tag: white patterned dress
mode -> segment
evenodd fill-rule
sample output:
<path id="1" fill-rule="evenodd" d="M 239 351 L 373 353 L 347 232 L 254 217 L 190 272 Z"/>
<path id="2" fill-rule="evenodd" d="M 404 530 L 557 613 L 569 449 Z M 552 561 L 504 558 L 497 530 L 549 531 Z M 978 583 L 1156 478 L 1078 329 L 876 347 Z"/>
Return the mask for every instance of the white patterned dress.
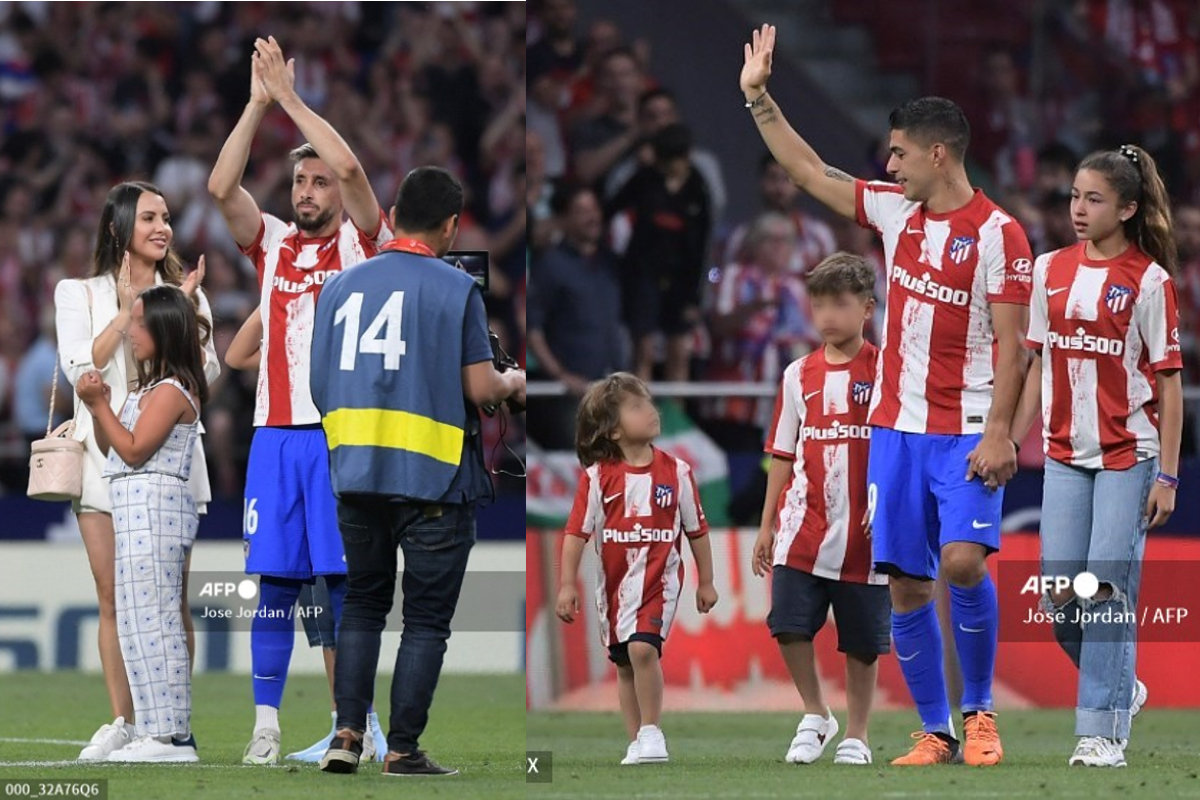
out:
<path id="1" fill-rule="evenodd" d="M 110 450 L 103 475 L 109 477 L 116 543 L 115 603 L 119 638 L 133 699 L 138 736 L 173 736 L 184 739 L 190 735 L 190 668 L 181 611 L 184 562 L 197 534 L 198 516 L 188 483 L 199 423 L 176 424 L 163 445 L 136 469 L 126 464 L 114 449 Z M 195 402 L 180 382 L 168 379 L 129 395 L 119 417 L 123 427 L 132 431 L 141 412 L 139 402 L 155 385 L 170 384 L 182 391 L 199 415 Z"/>

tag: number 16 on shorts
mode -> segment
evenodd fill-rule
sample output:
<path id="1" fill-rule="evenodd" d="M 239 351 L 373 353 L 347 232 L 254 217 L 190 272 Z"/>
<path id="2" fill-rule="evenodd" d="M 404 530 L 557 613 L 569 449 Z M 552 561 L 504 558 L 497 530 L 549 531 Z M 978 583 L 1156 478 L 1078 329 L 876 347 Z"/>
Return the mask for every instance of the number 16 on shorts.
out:
<path id="1" fill-rule="evenodd" d="M 258 525 L 258 513 L 255 507 L 257 503 L 257 498 L 244 498 L 243 531 L 244 535 L 248 536 L 256 533 Z"/>

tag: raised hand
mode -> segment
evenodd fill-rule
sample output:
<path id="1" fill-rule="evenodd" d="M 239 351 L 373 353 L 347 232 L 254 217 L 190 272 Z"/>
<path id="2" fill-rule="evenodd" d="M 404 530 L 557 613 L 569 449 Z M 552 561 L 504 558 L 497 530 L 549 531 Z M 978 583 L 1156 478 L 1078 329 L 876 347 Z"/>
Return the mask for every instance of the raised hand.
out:
<path id="1" fill-rule="evenodd" d="M 776 33 L 776 27 L 765 24 L 759 30 L 755 30 L 752 35 L 752 42 L 744 45 L 744 63 L 740 77 L 740 87 L 745 94 L 761 95 L 766 89 L 766 84 L 771 74 L 773 53 Z"/>
<path id="2" fill-rule="evenodd" d="M 268 106 L 274 101 L 264 84 L 262 79 L 260 59 L 257 50 L 252 56 L 250 90 L 250 102 L 264 106 Z"/>
<path id="3" fill-rule="evenodd" d="M 294 91 L 294 58 L 285 62 L 281 48 L 272 35 L 267 41 L 260 38 L 255 41 L 257 63 L 263 85 L 270 97 L 277 102 L 282 100 Z"/>
<path id="4" fill-rule="evenodd" d="M 122 265 L 117 275 L 117 288 L 119 307 L 119 313 L 131 313 L 133 305 L 136 299 L 136 293 L 131 285 L 130 276 L 130 257 L 127 250 L 123 257 Z"/>
<path id="5" fill-rule="evenodd" d="M 182 291 L 190 298 L 194 296 L 196 290 L 204 278 L 205 270 L 205 258 L 202 254 L 198 260 L 196 270 L 187 275 L 181 287 Z"/>

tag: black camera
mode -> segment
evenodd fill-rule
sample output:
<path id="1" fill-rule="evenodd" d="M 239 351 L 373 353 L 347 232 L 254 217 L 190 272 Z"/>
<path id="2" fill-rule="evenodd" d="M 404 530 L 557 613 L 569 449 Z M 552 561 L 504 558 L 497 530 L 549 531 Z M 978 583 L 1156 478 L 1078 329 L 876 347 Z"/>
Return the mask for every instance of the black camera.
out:
<path id="1" fill-rule="evenodd" d="M 470 275 L 479 285 L 485 295 L 489 289 L 489 252 L 480 250 L 469 250 L 455 251 L 451 250 L 441 259 L 451 266 Z M 493 357 L 493 363 L 496 370 L 501 373 L 519 368 L 519 363 L 502 349 L 498 336 L 489 329 L 489 336 Z M 495 406 L 485 406 L 482 410 L 490 416 L 495 413 Z M 510 409 L 519 412 L 525 409 L 509 401 Z"/>

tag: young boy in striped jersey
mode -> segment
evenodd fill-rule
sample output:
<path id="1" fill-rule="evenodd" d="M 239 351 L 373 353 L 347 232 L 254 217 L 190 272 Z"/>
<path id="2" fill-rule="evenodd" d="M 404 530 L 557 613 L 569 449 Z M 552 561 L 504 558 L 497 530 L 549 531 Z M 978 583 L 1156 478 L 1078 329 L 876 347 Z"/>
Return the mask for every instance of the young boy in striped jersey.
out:
<path id="1" fill-rule="evenodd" d="M 876 371 L 878 349 L 863 338 L 863 326 L 874 314 L 874 269 L 864 258 L 841 252 L 824 259 L 806 278 L 814 322 L 825 343 L 823 347 L 791 363 L 785 370 L 765 451 L 772 456 L 760 531 L 753 550 L 752 569 L 756 575 L 772 574 L 772 606 L 767 621 L 806 709 L 784 759 L 790 763 L 816 762 L 840 728 L 826 704 L 815 664 L 813 639 L 822 627 L 832 606 L 838 630 L 838 650 L 846 654 L 847 731 L 836 751 L 835 764 L 872 764 L 866 729 L 877 675 L 877 657 L 889 651 L 890 607 L 886 575 L 875 573 L 869 537 L 867 466 L 870 433 L 867 417 Z"/>

